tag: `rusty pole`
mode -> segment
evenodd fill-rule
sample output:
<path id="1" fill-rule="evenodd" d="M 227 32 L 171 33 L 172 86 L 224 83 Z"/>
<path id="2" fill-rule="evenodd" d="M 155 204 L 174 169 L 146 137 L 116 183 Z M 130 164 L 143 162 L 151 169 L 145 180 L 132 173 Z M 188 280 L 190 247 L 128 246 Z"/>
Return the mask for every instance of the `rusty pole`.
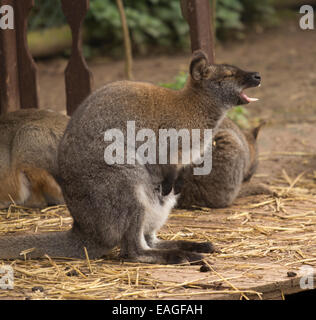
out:
<path id="1" fill-rule="evenodd" d="M 212 31 L 213 25 L 211 22 L 211 12 L 209 0 L 181 0 L 181 7 L 183 16 L 188 23 L 190 28 L 190 32 L 191 44 L 192 52 L 200 49 L 204 51 L 208 56 L 210 63 L 214 63 L 215 59 L 213 33 Z"/>

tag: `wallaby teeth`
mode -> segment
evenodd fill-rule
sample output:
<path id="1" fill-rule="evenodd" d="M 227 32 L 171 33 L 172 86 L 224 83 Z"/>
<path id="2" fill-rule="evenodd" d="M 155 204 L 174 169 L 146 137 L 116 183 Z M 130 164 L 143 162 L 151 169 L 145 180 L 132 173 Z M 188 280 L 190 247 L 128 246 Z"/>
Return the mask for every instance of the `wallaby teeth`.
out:
<path id="1" fill-rule="evenodd" d="M 246 95 L 247 94 L 243 93 L 241 95 L 246 101 L 250 102 L 254 102 L 260 100 L 256 98 L 251 98 Z"/>

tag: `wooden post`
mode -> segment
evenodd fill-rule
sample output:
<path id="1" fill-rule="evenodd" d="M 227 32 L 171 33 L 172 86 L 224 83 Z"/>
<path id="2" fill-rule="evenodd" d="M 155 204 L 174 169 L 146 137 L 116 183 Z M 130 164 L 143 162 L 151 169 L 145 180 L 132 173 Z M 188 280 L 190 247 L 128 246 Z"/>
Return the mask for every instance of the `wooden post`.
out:
<path id="1" fill-rule="evenodd" d="M 27 25 L 29 13 L 34 5 L 34 0 L 22 0 L 24 1 L 15 0 L 15 12 L 16 20 L 15 18 L 17 46 L 16 44 L 17 51 L 18 69 L 19 84 L 20 94 L 20 104 L 21 108 L 39 108 L 38 97 L 37 67 L 29 50 L 27 42 Z"/>
<path id="2" fill-rule="evenodd" d="M 70 115 L 74 112 L 81 102 L 91 93 L 92 87 L 92 75 L 82 54 L 82 24 L 83 22 L 89 7 L 89 0 L 62 0 L 62 8 L 72 31 L 73 43 L 71 56 L 67 67 L 65 71 L 67 105 L 67 114 Z"/>
<path id="3" fill-rule="evenodd" d="M 209 0 L 181 0 L 181 5 L 182 13 L 184 17 L 187 21 L 190 27 L 190 31 L 191 43 L 192 52 L 196 50 L 202 49 L 208 56 L 210 63 L 214 63 L 215 59 L 211 18 L 211 13 Z"/>
<path id="4" fill-rule="evenodd" d="M 16 30 L 6 29 L 4 30 L 0 29 L 0 114 L 6 113 L 12 111 L 18 110 L 20 107 L 20 103 L 19 88 L 17 56 L 16 43 Z M 6 5 L 10 5 L 14 8 L 14 0 L 0 0 L 0 6 Z"/>

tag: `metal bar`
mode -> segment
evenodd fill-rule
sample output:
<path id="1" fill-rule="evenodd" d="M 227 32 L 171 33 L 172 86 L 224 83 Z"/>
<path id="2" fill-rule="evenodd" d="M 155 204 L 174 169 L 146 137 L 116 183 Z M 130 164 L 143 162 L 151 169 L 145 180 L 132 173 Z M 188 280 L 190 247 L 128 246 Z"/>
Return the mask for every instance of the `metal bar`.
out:
<path id="1" fill-rule="evenodd" d="M 210 63 L 214 63 L 215 59 L 214 45 L 212 28 L 213 28 L 211 21 L 211 13 L 210 4 L 209 0 L 181 0 L 181 5 L 182 13 L 184 17 L 187 21 L 189 25 L 190 29 L 190 33 L 191 43 L 192 52 L 200 49 L 204 51 L 208 56 Z"/>

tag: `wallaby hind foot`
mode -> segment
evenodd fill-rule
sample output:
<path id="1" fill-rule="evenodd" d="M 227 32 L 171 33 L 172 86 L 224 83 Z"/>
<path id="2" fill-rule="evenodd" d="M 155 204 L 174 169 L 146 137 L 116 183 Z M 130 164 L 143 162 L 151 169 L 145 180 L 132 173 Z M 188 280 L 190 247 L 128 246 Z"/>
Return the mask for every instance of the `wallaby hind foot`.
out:
<path id="1" fill-rule="evenodd" d="M 121 253 L 120 257 L 126 261 L 137 262 L 155 264 L 188 264 L 186 263 L 195 264 L 200 264 L 204 257 L 204 256 L 198 253 L 194 252 L 187 251 L 175 249 L 162 250 L 156 249 L 149 249 L 145 250 L 141 250 L 134 254 L 129 253 L 128 255 Z"/>
<path id="2" fill-rule="evenodd" d="M 218 249 L 210 242 L 209 241 L 205 242 L 200 242 L 181 240 L 164 240 L 158 239 L 154 233 L 153 234 L 149 234 L 145 235 L 145 237 L 146 241 L 150 248 L 163 249 L 177 249 L 185 251 L 190 251 L 200 253 L 213 253 L 218 252 Z"/>

